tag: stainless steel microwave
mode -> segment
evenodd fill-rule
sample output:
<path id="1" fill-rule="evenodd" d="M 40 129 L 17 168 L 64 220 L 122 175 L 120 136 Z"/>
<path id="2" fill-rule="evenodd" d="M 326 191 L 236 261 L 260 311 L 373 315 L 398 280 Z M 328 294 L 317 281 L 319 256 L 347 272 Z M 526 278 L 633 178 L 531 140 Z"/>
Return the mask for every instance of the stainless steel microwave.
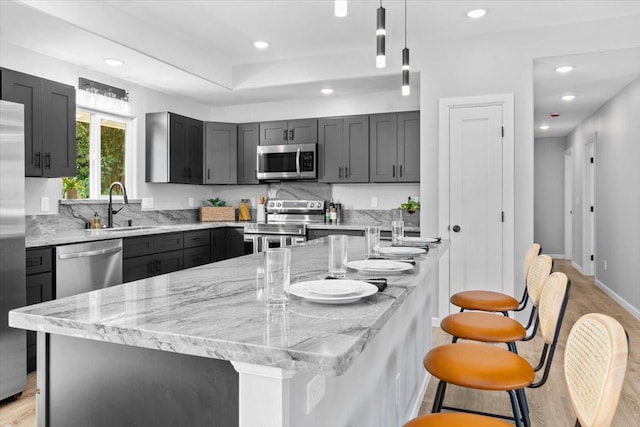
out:
<path id="1" fill-rule="evenodd" d="M 257 178 L 261 180 L 317 179 L 317 144 L 284 144 L 282 145 L 269 145 L 257 147 Z"/>

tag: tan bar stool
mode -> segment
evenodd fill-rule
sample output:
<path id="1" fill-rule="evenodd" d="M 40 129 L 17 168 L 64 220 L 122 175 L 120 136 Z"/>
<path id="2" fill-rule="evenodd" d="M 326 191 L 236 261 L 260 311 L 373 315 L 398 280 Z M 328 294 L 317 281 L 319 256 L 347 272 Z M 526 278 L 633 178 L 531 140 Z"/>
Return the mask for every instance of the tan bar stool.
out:
<path id="1" fill-rule="evenodd" d="M 517 353 L 516 342 L 532 338 L 535 333 L 536 327 L 530 336 L 526 337 L 526 329 L 521 323 L 511 318 L 484 312 L 460 312 L 445 317 L 441 322 L 441 329 L 453 336 L 453 342 L 457 342 L 458 338 L 491 343 L 506 343 L 510 351 Z M 532 312 L 536 315 L 535 309 L 538 305 L 544 284 L 549 277 L 552 266 L 552 259 L 547 255 L 538 255 L 530 266 L 527 277 L 527 292 L 534 308 Z"/>
<path id="2" fill-rule="evenodd" d="M 450 297 L 450 302 L 454 305 L 460 307 L 461 311 L 468 310 L 475 310 L 493 312 L 501 312 L 506 315 L 508 311 L 521 311 L 526 307 L 529 296 L 526 287 L 520 302 L 511 296 L 499 292 L 479 290 L 472 290 L 459 292 Z M 527 279 L 529 268 L 540 252 L 540 244 L 534 243 L 525 254 L 523 262 L 523 276 Z"/>
<path id="3" fill-rule="evenodd" d="M 534 369 L 524 358 L 510 351 L 490 345 L 475 343 L 458 343 L 439 346 L 428 352 L 424 359 L 424 366 L 434 377 L 440 379 L 434 401 L 432 412 L 437 413 L 444 409 L 474 413 L 480 415 L 486 415 L 513 420 L 517 426 L 530 426 L 529 411 L 525 393 L 525 387 L 536 388 L 544 384 L 548 376 L 555 351 L 568 298 L 569 284 L 566 274 L 557 272 L 549 276 L 542 290 L 539 307 L 540 333 L 544 343 L 540 362 L 545 368 L 541 379 L 536 382 Z M 446 389 L 448 383 L 477 390 L 500 391 L 508 392 L 514 417 L 506 417 L 465 409 L 443 406 Z"/>
<path id="4" fill-rule="evenodd" d="M 583 316 L 575 323 L 570 332 L 565 352 L 564 374 L 573 408 L 577 418 L 576 426 L 587 427 L 610 427 L 618 402 L 626 370 L 628 353 L 628 338 L 622 326 L 614 319 L 602 314 L 592 313 Z M 499 420 L 479 415 L 462 413 L 437 413 L 418 417 L 408 422 L 404 427 L 447 427 L 451 426 L 502 427 L 511 425 Z"/>

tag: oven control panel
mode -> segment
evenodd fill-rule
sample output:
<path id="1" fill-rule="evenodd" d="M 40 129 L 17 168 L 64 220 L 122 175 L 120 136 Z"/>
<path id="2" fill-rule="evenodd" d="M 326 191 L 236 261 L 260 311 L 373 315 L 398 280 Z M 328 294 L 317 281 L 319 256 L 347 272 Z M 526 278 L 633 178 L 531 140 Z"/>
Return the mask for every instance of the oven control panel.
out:
<path id="1" fill-rule="evenodd" d="M 288 200 L 274 199 L 268 201 L 266 207 L 267 213 L 319 213 L 324 212 L 324 206 L 325 202 L 322 200 Z"/>

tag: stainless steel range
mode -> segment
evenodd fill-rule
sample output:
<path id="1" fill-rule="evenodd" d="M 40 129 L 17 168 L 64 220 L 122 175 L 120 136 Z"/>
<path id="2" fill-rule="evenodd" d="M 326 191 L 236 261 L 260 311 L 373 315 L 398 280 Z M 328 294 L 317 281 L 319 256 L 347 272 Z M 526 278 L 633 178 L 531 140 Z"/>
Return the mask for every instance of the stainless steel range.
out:
<path id="1" fill-rule="evenodd" d="M 286 200 L 274 199 L 268 201 L 266 205 L 266 223 L 248 223 L 244 225 L 244 241 L 252 243 L 254 253 L 260 252 L 271 247 L 281 247 L 293 245 L 306 241 L 307 224 L 324 222 L 324 200 Z"/>

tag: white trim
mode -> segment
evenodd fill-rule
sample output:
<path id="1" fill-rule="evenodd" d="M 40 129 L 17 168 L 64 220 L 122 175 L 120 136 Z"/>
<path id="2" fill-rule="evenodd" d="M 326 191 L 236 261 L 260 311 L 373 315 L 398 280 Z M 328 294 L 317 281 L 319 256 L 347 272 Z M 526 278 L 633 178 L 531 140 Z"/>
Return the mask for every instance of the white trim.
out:
<path id="1" fill-rule="evenodd" d="M 566 255 L 564 254 L 546 254 L 549 256 L 553 259 L 563 259 L 564 261 Z"/>
<path id="2" fill-rule="evenodd" d="M 422 382 L 416 394 L 415 400 L 411 403 L 409 411 L 405 420 L 407 422 L 412 419 L 417 417 L 419 414 L 421 406 L 424 401 L 424 397 L 426 393 L 431 376 L 428 372 L 425 371 Z"/>
<path id="3" fill-rule="evenodd" d="M 571 264 L 579 273 L 584 275 L 582 267 L 578 264 L 575 261 L 571 260 Z"/>
<path id="4" fill-rule="evenodd" d="M 590 257 L 593 253 L 595 259 L 596 254 L 595 235 L 595 217 L 596 213 L 595 184 L 595 161 L 592 168 L 589 159 L 592 155 L 595 158 L 595 149 L 597 141 L 597 132 L 594 132 L 586 138 L 583 149 L 582 166 L 582 190 L 583 210 L 582 233 L 583 263 L 585 275 L 595 275 L 595 260 L 593 262 Z M 590 213 L 590 206 L 594 206 L 594 212 Z"/>
<path id="5" fill-rule="evenodd" d="M 573 240 L 573 214 L 573 151 L 571 147 L 564 151 L 564 193 L 564 249 L 566 259 L 573 260 Z"/>
<path id="6" fill-rule="evenodd" d="M 637 319 L 640 320 L 640 310 L 632 305 L 609 288 L 603 283 L 600 280 L 596 279 L 594 281 L 595 285 L 632 315 Z"/>
<path id="7" fill-rule="evenodd" d="M 496 105 L 502 105 L 502 120 L 505 131 L 503 139 L 503 208 L 505 215 L 505 219 L 503 227 L 503 279 L 502 288 L 504 293 L 514 295 L 514 284 L 521 279 L 516 277 L 514 260 L 515 242 L 515 199 L 514 188 L 515 184 L 514 167 L 514 135 L 515 131 L 514 110 L 514 93 L 501 94 L 439 99 L 439 226 L 439 234 L 442 238 L 449 239 L 451 234 L 448 229 L 450 212 L 450 185 L 449 132 L 450 109 L 457 108 L 478 107 Z M 447 276 L 447 281 L 441 281 L 439 289 L 440 296 L 439 301 L 440 316 L 444 314 L 442 302 L 445 296 L 449 298 L 450 284 Z"/>

